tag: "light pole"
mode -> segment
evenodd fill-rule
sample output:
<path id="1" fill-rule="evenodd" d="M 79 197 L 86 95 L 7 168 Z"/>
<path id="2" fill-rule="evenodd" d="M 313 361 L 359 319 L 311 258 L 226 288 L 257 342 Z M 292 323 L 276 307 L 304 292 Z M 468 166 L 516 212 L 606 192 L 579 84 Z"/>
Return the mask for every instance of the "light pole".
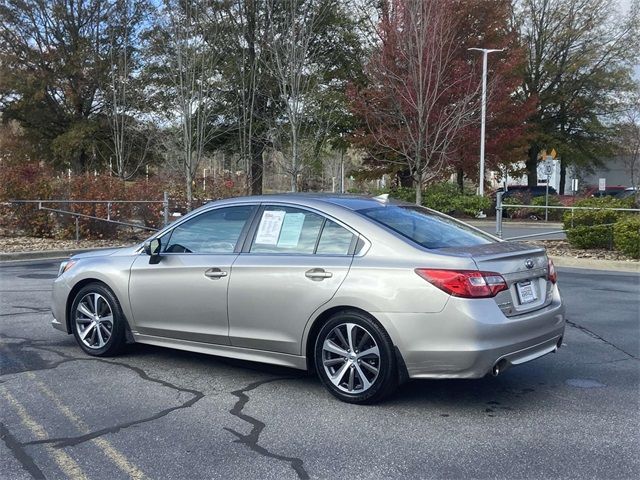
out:
<path id="1" fill-rule="evenodd" d="M 486 112 L 486 100 L 487 78 L 487 61 L 488 53 L 505 51 L 503 49 L 468 48 L 468 50 L 483 51 L 483 62 L 482 85 L 481 121 L 480 157 L 480 168 L 479 191 L 479 196 L 484 196 L 485 164 L 485 134 Z"/>

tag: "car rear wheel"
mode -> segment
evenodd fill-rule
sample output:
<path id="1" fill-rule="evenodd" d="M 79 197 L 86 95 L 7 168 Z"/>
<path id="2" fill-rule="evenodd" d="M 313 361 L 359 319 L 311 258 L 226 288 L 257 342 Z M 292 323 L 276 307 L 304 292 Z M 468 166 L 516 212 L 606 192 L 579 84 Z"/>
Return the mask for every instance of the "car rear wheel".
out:
<path id="1" fill-rule="evenodd" d="M 73 333 L 79 346 L 88 354 L 94 356 L 112 356 L 117 354 L 125 344 L 125 321 L 120 305 L 112 291 L 102 283 L 92 283 L 82 288 L 76 295 L 70 313 Z"/>
<path id="2" fill-rule="evenodd" d="M 351 403 L 376 403 L 397 389 L 398 381 L 396 363 L 392 341 L 385 330 L 374 320 L 359 311 L 346 311 L 335 314 L 322 326 L 316 341 L 314 354 L 316 369 L 321 380 L 327 389 L 340 400 Z"/>

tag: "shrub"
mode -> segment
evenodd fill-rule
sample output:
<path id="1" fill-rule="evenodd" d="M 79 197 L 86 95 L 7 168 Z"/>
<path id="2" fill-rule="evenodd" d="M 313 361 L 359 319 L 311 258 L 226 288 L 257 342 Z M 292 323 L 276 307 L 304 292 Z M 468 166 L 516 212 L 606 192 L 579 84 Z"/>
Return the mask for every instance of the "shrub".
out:
<path id="1" fill-rule="evenodd" d="M 4 202 L 0 208 L 1 226 L 6 229 L 15 233 L 19 232 L 33 236 L 53 237 L 55 229 L 55 218 L 52 213 L 39 210 L 36 204 L 9 204 L 8 200 L 44 199 L 51 198 L 53 190 L 50 179 L 54 178 L 53 171 L 47 167 L 37 163 L 5 166 L 0 170 L 0 201 Z"/>
<path id="2" fill-rule="evenodd" d="M 482 197 L 475 195 L 466 195 L 459 192 L 457 185 L 447 182 L 439 184 L 433 184 L 426 187 L 423 192 L 422 206 L 450 215 L 457 214 L 461 214 L 469 216 L 474 216 L 481 211 L 486 211 L 491 208 L 491 199 L 487 197 Z M 389 193 L 392 198 L 413 203 L 415 202 L 415 188 L 399 187 L 398 188 L 381 192 L 379 193 Z"/>
<path id="3" fill-rule="evenodd" d="M 468 216 L 476 216 L 481 211 L 487 212 L 491 209 L 492 201 L 490 197 L 481 197 L 477 195 L 460 195 L 457 199 L 457 204 L 456 211 L 464 214 Z"/>
<path id="4" fill-rule="evenodd" d="M 517 192 L 512 195 L 503 199 L 503 205 L 529 205 L 531 202 L 531 196 L 525 192 Z M 508 217 L 514 219 L 521 219 L 528 218 L 533 214 L 530 208 L 507 208 L 503 210 L 503 217 Z"/>
<path id="5" fill-rule="evenodd" d="M 612 229 L 612 224 L 616 223 L 622 216 L 622 212 L 611 210 L 611 208 L 628 208 L 628 202 L 608 197 L 592 198 L 576 202 L 574 206 L 579 207 L 596 207 L 601 209 L 595 210 L 584 210 L 566 211 L 563 217 L 564 223 L 564 227 L 567 231 L 567 239 L 572 246 L 585 249 L 594 248 L 609 248 L 613 245 Z"/>
<path id="6" fill-rule="evenodd" d="M 613 230 L 614 244 L 616 249 L 633 258 L 640 258 L 640 216 L 636 215 L 630 215 L 622 218 L 614 225 Z"/>
<path id="7" fill-rule="evenodd" d="M 548 219 L 550 220 L 557 221 L 562 220 L 563 216 L 562 210 L 558 209 L 548 209 Z M 531 206 L 545 206 L 545 196 L 539 196 L 533 198 L 531 202 Z M 548 205 L 553 206 L 562 206 L 559 197 L 554 195 L 549 195 L 548 201 Z M 531 214 L 535 215 L 539 219 L 545 219 L 545 208 L 539 209 L 530 209 Z"/>

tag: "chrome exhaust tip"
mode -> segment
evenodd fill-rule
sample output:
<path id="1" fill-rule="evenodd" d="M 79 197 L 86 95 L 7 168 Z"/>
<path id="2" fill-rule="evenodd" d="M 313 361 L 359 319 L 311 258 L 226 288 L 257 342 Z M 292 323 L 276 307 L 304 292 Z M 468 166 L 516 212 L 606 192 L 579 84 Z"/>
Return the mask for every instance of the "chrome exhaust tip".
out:
<path id="1" fill-rule="evenodd" d="M 497 376 L 505 370 L 508 366 L 508 362 L 506 359 L 502 359 L 497 362 L 496 362 L 492 368 L 491 372 L 492 376 L 496 377 Z"/>

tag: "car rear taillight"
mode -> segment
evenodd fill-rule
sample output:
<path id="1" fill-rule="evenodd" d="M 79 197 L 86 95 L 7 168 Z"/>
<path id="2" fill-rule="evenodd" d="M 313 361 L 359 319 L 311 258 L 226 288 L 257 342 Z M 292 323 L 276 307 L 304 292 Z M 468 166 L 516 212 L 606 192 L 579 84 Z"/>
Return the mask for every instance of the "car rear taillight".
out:
<path id="1" fill-rule="evenodd" d="M 553 263 L 551 259 L 549 257 L 548 262 L 548 272 L 547 276 L 548 280 L 555 284 L 557 281 L 557 275 L 554 264 Z"/>
<path id="2" fill-rule="evenodd" d="M 454 270 L 432 269 L 419 268 L 414 270 L 417 274 L 438 288 L 453 296 L 465 298 L 486 298 L 493 297 L 498 293 L 508 288 L 505 280 L 499 273 L 468 270 Z"/>

